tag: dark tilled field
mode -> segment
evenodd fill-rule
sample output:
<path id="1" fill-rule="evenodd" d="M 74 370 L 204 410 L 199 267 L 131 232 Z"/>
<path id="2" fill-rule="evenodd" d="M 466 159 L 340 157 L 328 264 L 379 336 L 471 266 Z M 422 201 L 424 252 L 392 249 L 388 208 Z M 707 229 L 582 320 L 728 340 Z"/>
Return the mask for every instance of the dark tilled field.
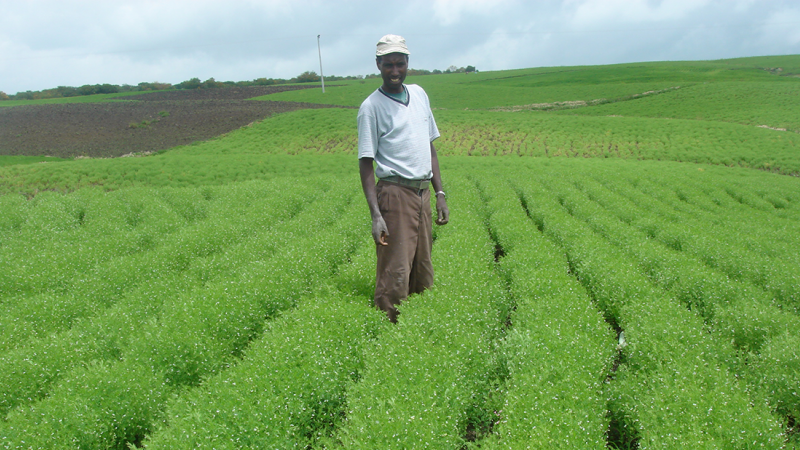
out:
<path id="1" fill-rule="evenodd" d="M 211 89 L 176 90 L 170 91 L 159 91 L 140 95 L 120 97 L 121 100 L 161 101 L 170 100 L 242 100 L 251 98 L 280 92 L 312 88 L 317 88 L 317 85 L 295 85 L 291 86 L 265 86 L 235 87 Z"/>
<path id="2" fill-rule="evenodd" d="M 157 92 L 121 98 L 125 102 L 83 103 L 20 106 L 0 108 L 0 155 L 53 156 L 67 158 L 79 156 L 98 157 L 116 157 L 131 153 L 152 152 L 207 139 L 223 134 L 274 114 L 306 108 L 331 107 L 327 105 L 288 102 L 250 101 L 245 99 L 277 92 L 306 87 L 290 86 L 273 87 L 269 86 L 181 91 Z"/>

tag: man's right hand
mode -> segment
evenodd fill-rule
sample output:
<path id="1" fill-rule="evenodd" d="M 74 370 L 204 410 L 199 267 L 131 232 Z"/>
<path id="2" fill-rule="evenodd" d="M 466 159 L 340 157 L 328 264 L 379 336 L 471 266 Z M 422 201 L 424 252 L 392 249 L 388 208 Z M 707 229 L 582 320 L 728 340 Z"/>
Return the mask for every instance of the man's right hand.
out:
<path id="1" fill-rule="evenodd" d="M 372 225 L 372 234 L 376 245 L 388 246 L 386 239 L 389 235 L 385 222 L 381 215 L 373 218 Z"/>

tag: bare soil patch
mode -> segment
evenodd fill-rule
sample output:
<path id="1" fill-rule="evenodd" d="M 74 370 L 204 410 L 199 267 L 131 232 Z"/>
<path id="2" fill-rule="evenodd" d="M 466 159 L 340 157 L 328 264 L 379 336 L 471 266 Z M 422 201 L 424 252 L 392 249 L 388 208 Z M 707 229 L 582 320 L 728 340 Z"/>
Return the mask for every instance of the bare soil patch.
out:
<path id="1" fill-rule="evenodd" d="M 308 108 L 326 108 L 332 106 L 294 102 L 250 101 L 245 99 L 291 89 L 305 88 L 305 86 L 266 86 L 260 87 L 225 88 L 201 90 L 158 92 L 120 98 L 120 102 L 31 105 L 0 108 L 0 155 L 56 156 L 64 158 L 79 157 L 119 157 L 127 154 L 152 152 L 213 138 L 274 114 Z"/>
<path id="2" fill-rule="evenodd" d="M 578 100 L 574 101 L 553 102 L 547 103 L 540 103 L 492 108 L 490 110 L 495 111 L 514 112 L 536 110 L 552 110 L 571 109 L 605 104 L 631 100 L 643 97 L 660 94 L 670 91 L 680 89 L 680 85 L 659 90 L 653 90 L 642 93 L 638 93 L 629 95 L 614 99 L 608 99 L 602 98 L 589 101 Z"/>

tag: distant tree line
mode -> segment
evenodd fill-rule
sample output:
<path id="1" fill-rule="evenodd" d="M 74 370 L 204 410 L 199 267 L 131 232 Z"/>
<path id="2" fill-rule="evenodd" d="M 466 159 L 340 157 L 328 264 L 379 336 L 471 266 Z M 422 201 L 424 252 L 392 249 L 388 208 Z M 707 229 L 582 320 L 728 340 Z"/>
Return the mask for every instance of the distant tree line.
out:
<path id="1" fill-rule="evenodd" d="M 0 90 L 0 100 L 30 100 L 71 97 L 87 95 L 102 94 L 109 94 L 126 92 L 147 91 L 170 89 L 174 87 L 171 83 L 151 82 L 142 82 L 135 86 L 126 84 L 122 85 L 103 84 L 85 85 L 78 87 L 65 86 L 39 91 L 30 91 L 19 92 L 13 95 L 8 95 Z"/>
<path id="2" fill-rule="evenodd" d="M 0 101 L 7 100 L 29 100 L 59 98 L 99 94 L 109 94 L 129 92 L 141 92 L 171 89 L 202 89 L 221 88 L 239 86 L 265 86 L 282 84 L 320 82 L 320 76 L 314 71 L 306 71 L 291 79 L 269 78 L 258 78 L 251 81 L 216 81 L 213 77 L 203 81 L 198 78 L 192 78 L 173 85 L 169 83 L 155 82 L 141 82 L 134 86 L 125 84 L 121 85 L 106 84 L 84 85 L 79 87 L 61 86 L 56 88 L 39 91 L 31 91 L 19 92 L 11 96 L 0 90 Z M 432 71 L 421 69 L 409 69 L 407 74 L 412 76 L 457 73 L 465 73 L 478 72 L 473 65 L 465 67 L 451 66 L 444 71 L 436 69 Z M 365 76 L 325 76 L 326 81 L 333 81 L 378 78 L 379 74 L 369 74 Z"/>

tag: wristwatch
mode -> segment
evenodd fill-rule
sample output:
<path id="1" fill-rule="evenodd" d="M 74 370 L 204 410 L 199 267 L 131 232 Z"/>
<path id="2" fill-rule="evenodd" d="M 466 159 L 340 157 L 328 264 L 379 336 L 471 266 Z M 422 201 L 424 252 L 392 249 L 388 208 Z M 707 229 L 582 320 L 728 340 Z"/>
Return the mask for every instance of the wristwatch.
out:
<path id="1" fill-rule="evenodd" d="M 438 196 L 440 194 L 445 197 L 446 197 L 446 195 L 444 191 L 436 191 L 435 195 Z"/>

